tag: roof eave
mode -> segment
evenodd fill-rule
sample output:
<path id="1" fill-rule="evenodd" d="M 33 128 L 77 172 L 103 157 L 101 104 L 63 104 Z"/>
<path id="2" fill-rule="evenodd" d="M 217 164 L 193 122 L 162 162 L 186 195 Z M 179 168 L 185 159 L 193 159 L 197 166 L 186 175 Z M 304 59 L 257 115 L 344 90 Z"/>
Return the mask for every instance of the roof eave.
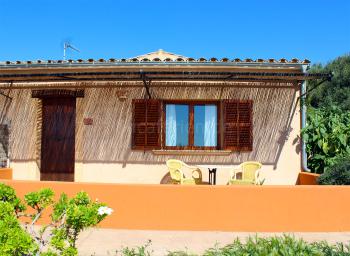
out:
<path id="1" fill-rule="evenodd" d="M 204 66 L 227 67 L 243 66 L 256 67 L 300 67 L 305 65 L 309 66 L 309 63 L 270 63 L 262 62 L 264 63 L 254 62 L 171 62 L 158 62 L 154 61 L 142 62 L 144 61 L 136 62 L 127 61 L 123 62 L 83 62 L 85 63 L 70 62 L 66 61 L 61 63 L 30 63 L 32 64 L 23 63 L 19 64 L 11 63 L 10 64 L 0 63 L 0 69 L 7 68 L 12 68 L 49 67 L 90 67 L 100 67 L 98 66 L 104 67 L 109 66 L 113 67 L 124 66 L 157 66 L 161 67 L 166 66 Z"/>

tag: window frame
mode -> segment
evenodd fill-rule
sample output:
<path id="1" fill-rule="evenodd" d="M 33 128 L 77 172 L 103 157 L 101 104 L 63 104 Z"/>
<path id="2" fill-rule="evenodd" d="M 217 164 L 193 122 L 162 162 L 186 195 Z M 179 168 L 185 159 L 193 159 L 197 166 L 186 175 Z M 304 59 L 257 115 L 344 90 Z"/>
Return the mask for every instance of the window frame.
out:
<path id="1" fill-rule="evenodd" d="M 162 142 L 161 144 L 163 149 L 168 150 L 217 150 L 221 149 L 221 125 L 220 127 L 221 121 L 221 101 L 217 100 L 163 100 L 162 119 Z M 165 146 L 166 140 L 166 104 L 170 104 L 189 105 L 189 121 L 188 119 L 189 127 L 188 126 L 189 146 Z M 196 105 L 216 105 L 217 109 L 217 146 L 194 146 L 194 106 Z"/>

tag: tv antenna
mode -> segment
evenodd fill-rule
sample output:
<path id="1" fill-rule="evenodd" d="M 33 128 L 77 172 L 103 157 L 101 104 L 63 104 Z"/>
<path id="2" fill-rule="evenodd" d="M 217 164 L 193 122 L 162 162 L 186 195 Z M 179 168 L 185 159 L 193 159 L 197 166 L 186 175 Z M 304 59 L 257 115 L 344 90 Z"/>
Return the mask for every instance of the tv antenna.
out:
<path id="1" fill-rule="evenodd" d="M 69 48 L 78 52 L 80 52 L 80 50 L 75 47 L 71 44 L 67 42 L 64 42 L 63 49 L 63 60 L 66 60 L 66 50 Z"/>

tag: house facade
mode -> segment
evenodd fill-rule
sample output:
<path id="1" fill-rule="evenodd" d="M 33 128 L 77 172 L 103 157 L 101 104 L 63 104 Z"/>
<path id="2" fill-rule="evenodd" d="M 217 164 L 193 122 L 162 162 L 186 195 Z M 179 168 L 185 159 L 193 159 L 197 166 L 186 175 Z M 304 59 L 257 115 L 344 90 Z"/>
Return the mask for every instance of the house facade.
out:
<path id="1" fill-rule="evenodd" d="M 310 62 L 295 60 L 272 60 L 207 59 L 201 58 L 197 60 L 159 50 L 159 51 L 128 59 L 50 61 L 0 62 L 0 99 L 3 155 L 10 160 L 6 162 L 13 170 L 13 178 L 20 180 L 59 180 L 85 182 L 161 184 L 167 176 L 166 159 L 176 159 L 201 167 L 204 181 L 208 179 L 208 166 L 215 166 L 217 170 L 217 184 L 227 184 L 230 166 L 236 166 L 245 161 L 257 161 L 263 164 L 261 172 L 266 184 L 294 185 L 301 169 L 301 111 L 300 98 L 303 82 L 314 77 L 305 71 Z"/>

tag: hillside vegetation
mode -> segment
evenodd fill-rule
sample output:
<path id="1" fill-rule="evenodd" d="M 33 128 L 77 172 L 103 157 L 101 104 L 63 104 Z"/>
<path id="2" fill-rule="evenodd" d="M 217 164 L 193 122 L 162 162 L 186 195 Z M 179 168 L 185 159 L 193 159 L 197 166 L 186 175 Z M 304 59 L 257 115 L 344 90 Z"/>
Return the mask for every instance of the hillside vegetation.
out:
<path id="1" fill-rule="evenodd" d="M 343 165 L 338 162 L 350 161 L 350 55 L 344 55 L 325 65 L 319 64 L 311 66 L 310 73 L 332 73 L 333 77 L 331 81 L 327 81 L 317 87 L 315 87 L 319 81 L 312 81 L 308 82 L 308 90 L 312 90 L 307 95 L 306 102 L 308 109 L 308 115 L 307 126 L 303 132 L 303 138 L 306 143 L 308 158 L 308 166 L 312 172 L 323 173 L 328 171 L 338 164 Z"/>

